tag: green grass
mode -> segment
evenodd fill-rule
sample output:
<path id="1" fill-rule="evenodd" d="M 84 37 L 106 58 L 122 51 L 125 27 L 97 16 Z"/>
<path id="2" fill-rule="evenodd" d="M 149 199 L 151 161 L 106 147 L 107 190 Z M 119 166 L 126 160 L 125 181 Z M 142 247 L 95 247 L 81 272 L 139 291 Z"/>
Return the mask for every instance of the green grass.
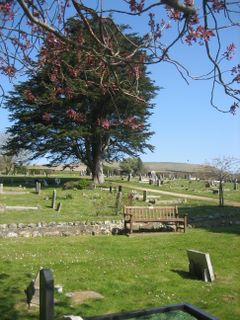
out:
<path id="1" fill-rule="evenodd" d="M 182 302 L 189 302 L 222 319 L 238 320 L 240 316 L 240 285 L 239 281 L 240 273 L 239 265 L 240 259 L 240 227 L 215 231 L 211 231 L 196 229 L 190 230 L 185 234 L 159 234 L 129 237 L 121 236 L 109 237 L 105 236 L 91 237 L 87 236 L 62 238 L 8 239 L 0 239 L 0 252 L 1 256 L 0 269 L 0 311 L 2 320 L 10 320 L 37 319 L 37 313 L 33 309 L 27 310 L 23 302 L 24 296 L 23 291 L 34 276 L 40 266 L 53 269 L 55 283 L 64 285 L 64 293 L 72 291 L 87 290 L 93 290 L 102 294 L 105 299 L 97 301 L 89 300 L 83 304 L 71 306 L 73 304 L 63 295 L 57 294 L 56 319 L 61 319 L 62 314 L 72 314 L 86 316 L 131 310 Z M 213 283 L 206 283 L 189 277 L 186 249 L 194 249 L 210 253 L 216 279 Z"/>
<path id="2" fill-rule="evenodd" d="M 180 214 L 188 213 L 189 217 L 204 216 L 213 218 L 207 220 L 203 229 L 188 229 L 187 234 L 164 233 L 146 234 L 128 238 L 124 236 L 100 236 L 62 237 L 0 239 L 0 312 L 2 320 L 12 320 L 39 319 L 35 308 L 28 311 L 24 302 L 24 290 L 36 273 L 40 266 L 53 269 L 56 284 L 64 284 L 64 292 L 84 290 L 93 290 L 102 294 L 105 298 L 98 301 L 87 301 L 80 306 L 74 305 L 64 295 L 56 294 L 56 320 L 61 319 L 63 314 L 72 314 L 86 316 L 161 306 L 174 303 L 189 302 L 221 319 L 239 320 L 240 316 L 240 269 L 240 226 L 233 223 L 240 218 L 240 207 L 227 206 L 222 209 L 210 201 L 189 200 L 179 205 Z M 13 205 L 40 206 L 39 211 L 12 211 L 0 212 L 0 223 L 27 223 L 57 221 L 115 220 L 123 216 L 115 214 L 115 205 L 116 193 L 98 190 L 65 190 L 57 187 L 57 202 L 62 202 L 62 212 L 58 213 L 50 207 L 53 188 L 44 188 L 39 196 L 32 187 L 27 187 L 28 195 L 8 195 L 0 194 L 0 204 Z M 186 249 L 194 249 L 210 253 L 216 278 L 212 284 L 189 278 Z M 202 182 L 192 182 L 190 190 L 184 190 L 189 183 L 181 180 L 167 183 L 161 187 L 145 186 L 163 190 L 184 193 L 214 196 L 205 190 Z M 128 195 L 130 191 L 125 181 L 115 180 L 114 185 L 123 184 L 123 204 L 129 204 Z M 218 214 L 222 217 L 228 217 L 227 222 L 233 225 L 214 228 Z M 235 192 L 231 188 L 228 195 L 230 200 L 238 200 L 239 191 Z M 21 187 L 4 187 L 5 190 L 23 191 Z M 179 198 L 160 194 L 160 200 Z M 142 201 L 134 200 L 133 205 L 147 205 Z M 130 184 L 143 187 L 145 185 L 136 182 Z"/>
<path id="3" fill-rule="evenodd" d="M 212 189 L 217 189 L 217 185 L 216 187 L 207 188 L 205 185 L 206 181 L 189 181 L 185 179 L 166 180 L 163 185 L 158 186 L 154 185 L 150 185 L 147 183 L 140 183 L 135 179 L 131 179 L 133 180 L 129 182 L 133 186 L 144 188 L 145 187 L 154 190 L 159 190 L 166 191 L 183 194 L 201 196 L 212 198 L 218 200 L 218 194 L 213 194 Z M 240 205 L 240 186 L 236 192 L 233 188 L 233 183 L 227 182 L 224 186 L 224 199 L 231 201 L 238 201 Z M 117 182 L 127 186 L 130 184 L 125 180 L 116 180 L 116 179 L 112 182 Z"/>
<path id="4" fill-rule="evenodd" d="M 32 187 L 28 187 L 24 190 L 30 193 L 23 195 L 10 195 L 0 194 L 0 204 L 12 206 L 39 206 L 39 210 L 23 210 L 19 211 L 11 210 L 7 210 L 4 212 L 0 212 L 0 223 L 30 223 L 58 221 L 88 221 L 111 220 L 122 219 L 122 209 L 119 210 L 119 214 L 116 214 L 115 208 L 116 196 L 116 192 L 111 193 L 106 190 L 97 189 L 91 190 L 87 189 L 83 190 L 64 190 L 60 187 L 56 188 L 57 192 L 57 202 L 62 202 L 62 209 L 60 214 L 51 208 L 51 200 L 53 189 L 52 187 L 43 188 L 40 195 L 37 195 Z M 240 219 L 240 207 L 225 206 L 224 208 L 219 208 L 216 204 L 207 201 L 193 200 L 188 199 L 186 203 L 178 204 L 180 214 L 188 214 L 190 218 L 196 216 L 203 216 L 219 214 L 228 218 Z M 128 196 L 131 189 L 126 188 L 127 184 L 123 184 L 123 191 L 122 206 L 130 203 Z M 159 200 L 171 200 L 178 199 L 178 196 L 159 195 Z M 4 187 L 4 191 L 23 191 L 23 188 L 15 187 Z M 134 200 L 132 205 L 147 205 L 140 199 Z M 142 195 L 141 190 L 138 194 Z"/>

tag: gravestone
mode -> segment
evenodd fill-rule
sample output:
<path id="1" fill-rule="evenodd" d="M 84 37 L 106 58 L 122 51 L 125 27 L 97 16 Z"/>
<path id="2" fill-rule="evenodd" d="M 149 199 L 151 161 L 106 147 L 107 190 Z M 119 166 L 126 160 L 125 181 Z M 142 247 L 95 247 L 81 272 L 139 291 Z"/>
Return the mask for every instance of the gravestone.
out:
<path id="1" fill-rule="evenodd" d="M 51 270 L 47 269 L 41 269 L 40 272 L 40 314 L 39 319 L 42 320 L 54 320 L 54 281 L 53 276 Z"/>
<path id="2" fill-rule="evenodd" d="M 36 193 L 39 194 L 41 193 L 41 182 L 37 181 L 36 180 L 35 187 Z"/>
<path id="3" fill-rule="evenodd" d="M 122 191 L 118 191 L 116 196 L 115 207 L 115 213 L 118 214 L 121 206 L 122 198 Z M 122 186 L 119 186 L 119 190 L 123 190 L 120 188 Z"/>
<path id="4" fill-rule="evenodd" d="M 0 187 L 0 193 L 4 192 L 3 191 L 3 184 L 1 182 Z"/>
<path id="5" fill-rule="evenodd" d="M 233 187 L 234 191 L 237 191 L 238 189 L 238 185 L 237 178 L 234 182 L 234 186 Z"/>
<path id="6" fill-rule="evenodd" d="M 56 190 L 53 190 L 52 199 L 52 208 L 55 209 L 56 203 L 56 198 L 57 194 Z"/>
<path id="7" fill-rule="evenodd" d="M 147 200 L 147 191 L 145 189 L 143 192 L 143 201 L 146 202 Z"/>
<path id="8" fill-rule="evenodd" d="M 60 201 L 57 206 L 56 212 L 57 211 L 59 214 L 61 212 L 62 204 Z"/>
<path id="9" fill-rule="evenodd" d="M 214 281 L 215 278 L 211 261 L 209 253 L 204 253 L 199 251 L 193 250 L 187 250 L 187 252 L 189 263 L 189 271 L 192 276 L 197 277 L 197 278 L 206 282 L 210 282 Z"/>

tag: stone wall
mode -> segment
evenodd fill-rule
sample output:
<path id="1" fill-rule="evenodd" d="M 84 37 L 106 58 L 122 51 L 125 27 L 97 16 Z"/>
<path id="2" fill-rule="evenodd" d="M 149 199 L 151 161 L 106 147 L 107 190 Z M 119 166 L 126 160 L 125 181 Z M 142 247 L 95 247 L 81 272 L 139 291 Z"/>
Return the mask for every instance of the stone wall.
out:
<path id="1" fill-rule="evenodd" d="M 102 222 L 56 222 L 42 223 L 44 222 L 24 224 L 22 223 L 0 224 L 0 237 L 6 238 L 29 237 L 59 236 L 84 235 L 96 235 L 100 234 L 104 235 L 117 234 L 121 233 L 123 228 L 123 221 L 106 221 Z"/>

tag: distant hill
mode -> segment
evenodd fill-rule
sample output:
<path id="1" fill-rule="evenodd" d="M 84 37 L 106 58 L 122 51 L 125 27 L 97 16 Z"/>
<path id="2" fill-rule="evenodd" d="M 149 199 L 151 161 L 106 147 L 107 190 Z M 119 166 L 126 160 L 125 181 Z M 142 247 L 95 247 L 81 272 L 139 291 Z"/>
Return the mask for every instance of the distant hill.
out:
<path id="1" fill-rule="evenodd" d="M 184 163 L 164 162 L 144 162 L 144 166 L 150 171 L 165 172 L 178 172 L 195 173 L 204 171 L 205 167 L 204 165 L 196 164 Z"/>
<path id="2" fill-rule="evenodd" d="M 185 173 L 197 173 L 202 172 L 206 169 L 204 165 L 196 164 L 185 163 L 165 162 L 143 162 L 144 166 L 147 170 L 147 171 L 151 171 L 171 173 L 176 173 L 180 172 Z M 49 169 L 58 171 L 62 171 L 64 168 L 64 171 L 79 171 L 86 170 L 86 166 L 82 164 L 77 165 L 72 168 L 66 167 L 65 170 L 63 165 L 52 166 L 47 164 L 43 165 L 37 164 L 36 165 L 28 166 L 29 169 Z M 118 162 L 114 162 L 111 164 L 106 163 L 107 166 L 114 168 L 119 169 L 119 164 Z"/>

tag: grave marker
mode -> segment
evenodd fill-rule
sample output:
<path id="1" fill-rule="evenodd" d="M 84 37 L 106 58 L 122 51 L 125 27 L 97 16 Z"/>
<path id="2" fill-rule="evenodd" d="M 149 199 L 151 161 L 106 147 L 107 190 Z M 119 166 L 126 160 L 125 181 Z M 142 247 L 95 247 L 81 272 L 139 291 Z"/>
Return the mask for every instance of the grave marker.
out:
<path id="1" fill-rule="evenodd" d="M 147 191 L 145 189 L 143 192 L 143 201 L 146 202 L 147 200 Z"/>
<path id="2" fill-rule="evenodd" d="M 60 201 L 57 206 L 56 212 L 57 211 L 59 214 L 61 212 L 62 204 Z"/>
<path id="3" fill-rule="evenodd" d="M 56 198 L 57 194 L 56 190 L 53 190 L 52 199 L 52 208 L 55 209 L 56 203 Z"/>
<path id="4" fill-rule="evenodd" d="M 39 195 L 41 192 L 41 182 L 37 181 L 36 180 L 35 187 L 36 193 Z"/>
<path id="5" fill-rule="evenodd" d="M 189 263 L 189 271 L 191 275 L 206 282 L 209 282 L 214 281 L 215 278 L 212 265 L 211 262 L 209 253 L 204 253 L 199 251 L 193 250 L 187 250 L 187 252 Z"/>
<path id="6" fill-rule="evenodd" d="M 51 270 L 47 269 L 41 269 L 40 272 L 40 320 L 53 320 L 54 318 L 54 281 L 53 276 Z"/>

